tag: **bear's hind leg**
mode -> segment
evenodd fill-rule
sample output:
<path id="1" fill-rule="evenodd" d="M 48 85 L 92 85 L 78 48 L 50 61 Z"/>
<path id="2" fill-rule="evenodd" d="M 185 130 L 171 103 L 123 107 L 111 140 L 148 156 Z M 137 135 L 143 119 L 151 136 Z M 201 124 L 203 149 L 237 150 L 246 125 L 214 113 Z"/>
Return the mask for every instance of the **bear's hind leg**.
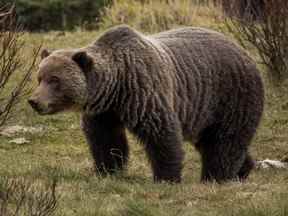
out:
<path id="1" fill-rule="evenodd" d="M 108 112 L 102 114 L 93 116 L 87 115 L 82 115 L 82 127 L 91 151 L 93 157 L 95 162 L 96 170 L 99 174 L 111 174 L 118 170 L 124 169 L 128 159 L 128 149 L 127 140 L 124 127 L 114 113 Z"/>
<path id="2" fill-rule="evenodd" d="M 211 127 L 204 130 L 199 141 L 196 146 L 201 154 L 202 162 L 202 169 L 201 180 L 205 182 L 206 181 L 215 181 L 219 183 L 225 182 L 231 180 L 237 180 L 240 178 L 246 178 L 253 167 L 250 167 L 252 158 L 248 157 L 247 149 L 252 135 L 247 140 L 247 136 L 242 136 L 242 133 L 240 131 L 231 134 L 221 131 L 221 127 L 219 125 L 217 126 Z"/>
<path id="3" fill-rule="evenodd" d="M 247 152 L 245 160 L 241 168 L 238 173 L 239 180 L 243 181 L 247 178 L 251 171 L 255 166 L 255 162 L 249 154 Z"/>

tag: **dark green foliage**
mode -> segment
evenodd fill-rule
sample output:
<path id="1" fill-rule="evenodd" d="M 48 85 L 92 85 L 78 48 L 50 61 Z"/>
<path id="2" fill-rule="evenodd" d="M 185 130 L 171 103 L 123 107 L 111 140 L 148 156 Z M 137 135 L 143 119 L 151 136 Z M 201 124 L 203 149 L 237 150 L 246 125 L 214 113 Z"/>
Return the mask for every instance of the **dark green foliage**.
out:
<path id="1" fill-rule="evenodd" d="M 16 6 L 16 10 L 19 18 L 19 22 L 23 24 L 25 29 L 30 31 L 65 30 L 72 30 L 79 26 L 89 29 L 96 28 L 100 9 L 106 5 L 111 1 L 107 0 L 44 0 L 0 0 L 0 5 L 11 4 L 15 2 Z"/>

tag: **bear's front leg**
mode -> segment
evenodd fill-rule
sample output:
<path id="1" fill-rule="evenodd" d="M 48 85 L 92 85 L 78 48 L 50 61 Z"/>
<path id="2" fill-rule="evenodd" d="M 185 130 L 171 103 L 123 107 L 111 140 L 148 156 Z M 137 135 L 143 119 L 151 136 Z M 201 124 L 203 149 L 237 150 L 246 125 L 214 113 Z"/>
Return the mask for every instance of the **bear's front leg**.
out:
<path id="1" fill-rule="evenodd" d="M 118 170 L 124 169 L 128 159 L 128 149 L 127 140 L 124 127 L 115 114 L 111 112 L 107 112 L 99 115 L 91 115 L 83 114 L 82 119 L 82 124 L 81 124 L 95 162 L 96 170 L 99 174 L 111 174 Z"/>
<path id="2" fill-rule="evenodd" d="M 179 124 L 177 120 L 168 116 L 160 121 L 161 118 L 154 118 L 151 116 L 144 121 L 137 127 L 136 132 L 140 140 L 144 143 L 146 151 L 152 167 L 154 179 L 155 182 L 168 181 L 166 182 L 177 183 L 181 182 L 182 162 L 183 162 L 184 154 L 182 147 L 182 141 L 183 141 L 181 129 Z"/>

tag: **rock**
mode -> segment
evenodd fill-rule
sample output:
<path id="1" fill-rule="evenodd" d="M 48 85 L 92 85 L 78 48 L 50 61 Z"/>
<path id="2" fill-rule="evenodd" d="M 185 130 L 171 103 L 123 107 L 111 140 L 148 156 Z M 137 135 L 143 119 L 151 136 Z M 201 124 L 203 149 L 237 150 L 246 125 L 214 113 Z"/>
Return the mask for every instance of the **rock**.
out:
<path id="1" fill-rule="evenodd" d="M 286 162 L 284 162 L 276 160 L 264 159 L 266 160 L 258 161 L 256 163 L 256 168 L 259 169 L 266 169 L 270 168 L 283 169 L 288 169 L 288 163 Z"/>
<path id="2" fill-rule="evenodd" d="M 24 137 L 19 137 L 21 138 L 16 138 L 12 140 L 9 141 L 9 143 L 22 144 L 28 143 L 31 141 L 29 141 Z"/>
<path id="3" fill-rule="evenodd" d="M 38 133 L 44 130 L 42 126 L 36 127 L 27 127 L 19 125 L 15 125 L 13 126 L 9 126 L 1 129 L 0 131 L 0 135 L 9 137 L 13 137 L 14 136 L 18 133 L 29 133 L 33 134 Z"/>

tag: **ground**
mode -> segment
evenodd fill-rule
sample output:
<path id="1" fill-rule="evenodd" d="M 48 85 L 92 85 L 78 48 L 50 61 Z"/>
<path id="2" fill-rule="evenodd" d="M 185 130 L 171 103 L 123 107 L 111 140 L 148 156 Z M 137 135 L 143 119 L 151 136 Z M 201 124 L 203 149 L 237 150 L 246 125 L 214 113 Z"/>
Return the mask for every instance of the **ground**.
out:
<path id="1" fill-rule="evenodd" d="M 23 177 L 28 180 L 47 183 L 56 178 L 58 182 L 56 192 L 60 196 L 56 215 L 78 216 L 101 215 L 137 215 L 158 216 L 187 215 L 200 216 L 231 215 L 252 216 L 288 215 L 288 170 L 254 170 L 245 183 L 234 182 L 221 185 L 200 183 L 200 163 L 199 156 L 192 145 L 186 142 L 185 147 L 186 154 L 183 181 L 180 185 L 154 184 L 151 177 L 151 171 L 141 145 L 129 134 L 129 140 L 131 151 L 131 156 L 127 173 L 123 173 L 113 177 L 102 178 L 95 175 L 93 169 L 93 162 L 79 126 L 79 115 L 70 113 L 48 116 L 39 116 L 31 109 L 24 99 L 9 125 L 19 125 L 41 127 L 42 131 L 35 133 L 26 132 L 15 135 L 13 138 L 25 137 L 29 142 L 24 144 L 14 144 L 9 142 L 11 138 L 0 135 L 0 176 L 15 177 Z M 266 101 L 264 115 L 259 129 L 251 147 L 252 156 L 260 160 L 268 158 L 281 160 L 288 156 L 288 102 L 287 97 L 288 87 L 272 88 L 262 72 L 265 81 Z M 93 41 L 99 33 L 95 31 L 89 32 L 76 31 L 72 33 L 61 34 L 57 33 L 26 34 L 25 39 L 34 45 L 42 43 L 49 48 L 76 47 L 81 47 Z M 32 50 L 28 48 L 28 52 L 23 54 L 23 58 L 27 58 Z M 34 72 L 32 83 L 36 84 Z"/>

